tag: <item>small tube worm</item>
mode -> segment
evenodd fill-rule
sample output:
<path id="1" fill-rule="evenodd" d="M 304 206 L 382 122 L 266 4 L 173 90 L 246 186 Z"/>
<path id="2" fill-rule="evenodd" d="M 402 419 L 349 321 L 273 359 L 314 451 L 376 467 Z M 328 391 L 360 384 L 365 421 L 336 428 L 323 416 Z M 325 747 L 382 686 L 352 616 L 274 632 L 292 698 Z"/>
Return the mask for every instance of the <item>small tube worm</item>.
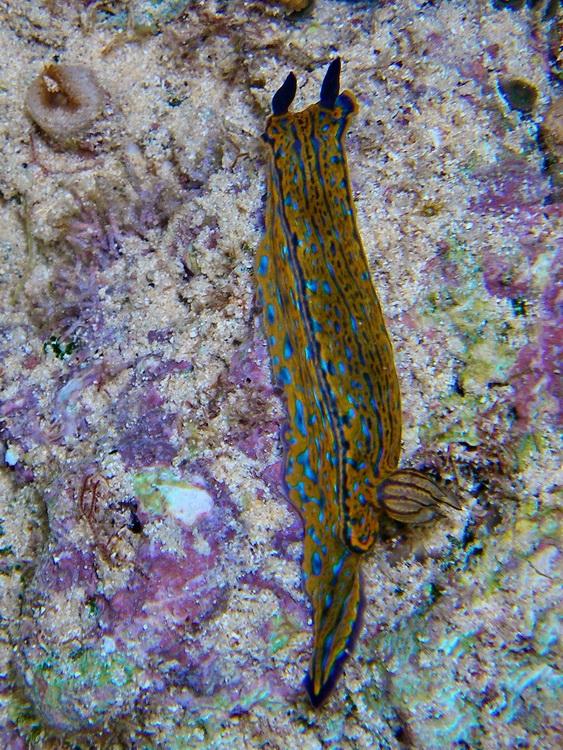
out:
<path id="1" fill-rule="evenodd" d="M 43 132 L 58 142 L 76 142 L 87 136 L 87 132 L 103 112 L 106 95 L 93 73 L 86 66 L 48 63 L 44 67 L 41 73 L 30 85 L 26 95 L 25 104 L 28 114 Z"/>

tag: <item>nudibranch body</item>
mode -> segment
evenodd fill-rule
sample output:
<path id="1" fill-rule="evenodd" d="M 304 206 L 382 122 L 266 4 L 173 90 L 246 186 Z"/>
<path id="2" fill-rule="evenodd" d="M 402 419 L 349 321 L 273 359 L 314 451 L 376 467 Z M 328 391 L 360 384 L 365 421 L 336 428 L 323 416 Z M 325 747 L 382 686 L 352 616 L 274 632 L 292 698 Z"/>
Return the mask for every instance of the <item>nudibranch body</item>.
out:
<path id="1" fill-rule="evenodd" d="M 401 441 L 401 402 L 392 346 L 357 227 L 343 140 L 351 118 L 359 109 L 351 91 L 339 92 L 340 61 L 337 57 L 329 67 L 321 89 L 320 101 L 297 113 L 287 112 L 296 92 L 296 77 L 291 73 L 272 100 L 273 114 L 269 117 L 263 137 L 269 147 L 270 161 L 265 235 L 256 257 L 256 275 L 273 375 L 283 391 L 288 413 L 285 478 L 290 499 L 304 521 L 304 581 L 313 609 L 313 654 L 306 684 L 312 705 L 319 705 L 329 694 L 353 645 L 361 609 L 360 561 L 375 544 L 382 512 L 404 522 L 422 522 L 434 517 L 436 503 L 452 502 L 431 479 L 413 470 L 398 470 Z"/>

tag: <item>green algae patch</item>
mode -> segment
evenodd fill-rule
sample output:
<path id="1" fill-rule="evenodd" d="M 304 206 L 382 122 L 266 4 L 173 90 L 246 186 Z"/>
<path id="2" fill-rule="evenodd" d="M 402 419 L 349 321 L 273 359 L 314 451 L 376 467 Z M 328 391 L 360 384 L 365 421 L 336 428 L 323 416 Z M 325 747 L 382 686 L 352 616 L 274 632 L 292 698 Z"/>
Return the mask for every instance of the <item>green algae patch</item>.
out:
<path id="1" fill-rule="evenodd" d="M 430 417 L 421 428 L 421 439 L 427 444 L 463 443 L 471 447 L 483 445 L 483 435 L 493 431 L 510 436 L 511 452 L 515 466 L 523 466 L 546 449 L 545 440 L 534 432 L 532 423 L 524 433 L 519 425 L 520 435 L 513 435 L 512 425 L 521 400 L 529 410 L 533 398 L 522 398 L 517 391 L 520 384 L 518 366 L 523 347 L 534 332 L 528 317 L 530 302 L 527 295 L 512 293 L 512 287 L 520 289 L 524 278 L 533 295 L 540 295 L 549 281 L 549 270 L 552 266 L 554 248 L 548 247 L 533 262 L 522 267 L 521 248 L 509 246 L 502 248 L 502 255 L 481 259 L 462 241 L 453 234 L 443 243 L 441 261 L 446 271 L 446 282 L 426 295 L 415 315 L 421 329 L 438 331 L 457 362 L 452 389 L 439 395 L 444 411 Z M 444 412 L 451 416 L 444 420 Z"/>
<path id="2" fill-rule="evenodd" d="M 471 649 L 474 642 L 474 633 L 458 634 L 447 634 L 442 643 L 436 644 L 428 632 L 428 622 L 425 617 L 416 615 L 408 620 L 396 630 L 383 633 L 377 640 L 376 649 L 385 655 L 383 679 L 389 686 L 377 702 L 377 709 L 384 715 L 392 716 L 398 706 L 403 716 L 426 716 L 419 747 L 430 747 L 429 741 L 448 747 L 460 742 L 470 743 L 479 725 L 478 708 L 468 700 L 469 688 L 457 680 L 456 670 L 447 671 L 440 669 L 440 665 L 444 663 L 444 654 L 449 654 L 455 660 Z"/>
<path id="3" fill-rule="evenodd" d="M 134 475 L 134 486 L 135 494 L 142 503 L 144 508 L 151 513 L 157 515 L 170 514 L 188 525 L 192 525 L 199 516 L 210 511 L 213 505 L 213 500 L 202 479 L 198 478 L 191 480 L 183 479 L 178 472 L 170 469 L 153 469 Z"/>
<path id="4" fill-rule="evenodd" d="M 295 620 L 286 614 L 282 613 L 272 618 L 271 625 L 271 631 L 269 639 L 269 650 L 272 655 L 285 650 L 291 643 L 294 638 L 302 633 L 302 629 Z"/>
<path id="5" fill-rule="evenodd" d="M 35 661 L 28 656 L 24 678 L 38 716 L 42 723 L 62 731 L 72 731 L 83 727 L 84 715 L 88 715 L 88 722 L 92 727 L 100 724 L 108 714 L 119 713 L 119 707 L 126 711 L 137 690 L 134 684 L 135 666 L 122 652 L 109 653 L 107 648 L 81 647 L 69 652 L 54 650 L 46 652 L 44 648 L 37 654 L 39 658 Z"/>
<path id="6" fill-rule="evenodd" d="M 189 5 L 189 0 L 134 0 L 129 9 L 129 22 L 132 28 L 138 33 L 156 34 L 164 24 L 169 23 L 179 18 L 186 10 Z"/>

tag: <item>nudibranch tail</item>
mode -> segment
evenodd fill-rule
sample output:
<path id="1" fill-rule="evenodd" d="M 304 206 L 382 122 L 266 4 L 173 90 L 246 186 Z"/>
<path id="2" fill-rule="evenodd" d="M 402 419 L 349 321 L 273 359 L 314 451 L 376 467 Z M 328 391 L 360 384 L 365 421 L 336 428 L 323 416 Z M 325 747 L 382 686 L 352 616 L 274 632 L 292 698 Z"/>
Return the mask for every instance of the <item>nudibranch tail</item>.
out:
<path id="1" fill-rule="evenodd" d="M 342 670 L 345 661 L 353 649 L 361 622 L 361 615 L 363 607 L 359 566 L 360 558 L 342 545 L 340 555 L 315 586 L 310 586 L 311 578 L 307 579 L 306 586 L 310 594 L 314 610 L 313 649 L 309 672 L 304 681 L 311 702 L 314 707 L 321 705 L 330 694 Z"/>
<path id="2" fill-rule="evenodd" d="M 409 469 L 395 471 L 377 486 L 377 497 L 381 506 L 388 515 L 398 521 L 405 523 L 424 523 L 433 519 L 439 512 L 439 506 L 445 504 L 459 510 L 461 506 L 458 501 L 448 494 L 431 479 L 418 471 Z"/>

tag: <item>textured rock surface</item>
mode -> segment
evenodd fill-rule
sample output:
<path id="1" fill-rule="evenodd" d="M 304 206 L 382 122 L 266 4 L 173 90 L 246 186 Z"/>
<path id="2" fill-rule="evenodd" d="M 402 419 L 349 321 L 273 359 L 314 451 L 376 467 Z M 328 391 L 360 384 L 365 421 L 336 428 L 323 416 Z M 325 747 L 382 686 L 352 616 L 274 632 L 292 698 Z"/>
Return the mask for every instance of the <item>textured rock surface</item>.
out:
<path id="1" fill-rule="evenodd" d="M 553 133 L 555 24 L 538 9 L 500 9 L 491 3 L 357 2 L 318 0 L 299 15 L 288 13 L 289 3 L 212 2 L 18 3 L 0 25 L 4 64 L 0 72 L 1 216 L 0 256 L 0 746 L 7 748 L 305 748 L 556 748 L 559 704 L 555 608 L 557 601 L 557 520 L 560 328 L 558 323 L 561 208 Z M 269 380 L 266 350 L 257 325 L 251 269 L 263 222 L 264 164 L 259 138 L 272 93 L 291 68 L 305 84 L 297 106 L 313 101 L 328 61 L 337 53 L 344 57 L 344 85 L 355 92 L 362 108 L 347 140 L 359 222 L 396 349 L 404 401 L 404 465 L 431 468 L 456 486 L 465 510 L 418 530 L 389 525 L 365 567 L 365 630 L 326 709 L 312 712 L 300 687 L 310 650 L 310 615 L 300 580 L 301 525 L 283 498 L 280 434 L 284 411 Z M 47 62 L 86 65 L 106 92 L 113 111 L 100 121 L 95 150 L 65 148 L 44 137 L 24 113 L 26 88 Z M 505 80 L 524 80 L 538 93 L 531 113 L 509 107 L 497 84 Z"/>

